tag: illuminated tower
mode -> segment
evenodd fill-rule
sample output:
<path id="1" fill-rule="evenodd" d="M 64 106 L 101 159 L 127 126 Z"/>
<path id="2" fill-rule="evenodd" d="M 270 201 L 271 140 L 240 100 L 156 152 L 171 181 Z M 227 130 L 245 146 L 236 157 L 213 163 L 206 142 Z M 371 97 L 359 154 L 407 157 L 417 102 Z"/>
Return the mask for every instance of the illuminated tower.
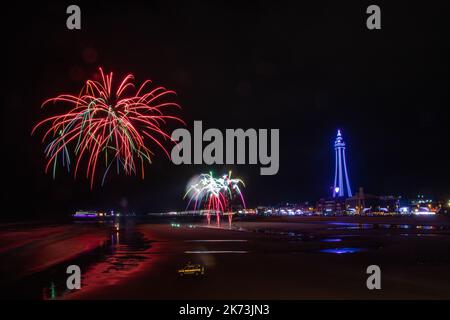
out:
<path id="1" fill-rule="evenodd" d="M 349 181 L 347 170 L 345 154 L 345 143 L 342 137 L 340 130 L 338 130 L 337 135 L 334 146 L 335 146 L 335 174 L 333 192 L 333 197 L 342 197 L 345 195 L 344 184 L 346 185 L 347 191 L 347 196 L 352 198 L 352 194 L 350 186 Z M 344 179 L 344 174 L 345 176 L 345 182 Z"/>

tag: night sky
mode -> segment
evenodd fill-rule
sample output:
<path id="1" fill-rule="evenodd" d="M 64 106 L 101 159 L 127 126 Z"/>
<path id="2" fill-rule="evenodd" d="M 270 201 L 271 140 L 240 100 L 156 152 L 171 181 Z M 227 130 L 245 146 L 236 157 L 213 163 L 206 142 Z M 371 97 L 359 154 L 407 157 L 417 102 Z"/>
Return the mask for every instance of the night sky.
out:
<path id="1" fill-rule="evenodd" d="M 76 209 L 123 209 L 140 213 L 184 209 L 186 204 L 182 198 L 187 181 L 197 173 L 212 170 L 217 173 L 231 170 L 246 181 L 245 195 L 250 206 L 316 200 L 329 195 L 334 176 L 334 157 L 333 142 L 338 128 L 342 130 L 347 146 L 347 158 L 352 189 L 363 186 L 367 193 L 411 197 L 421 193 L 438 198 L 450 196 L 449 117 L 449 78 L 448 29 L 444 25 L 449 13 L 444 7 L 423 2 L 419 5 L 404 1 L 381 3 L 382 30 L 369 31 L 366 27 L 366 7 L 376 2 L 312 1 L 308 4 L 301 2 L 215 1 L 147 1 L 133 4 L 129 2 L 95 4 L 79 2 L 82 14 L 82 30 L 72 32 L 66 28 L 66 7 L 73 2 L 47 3 L 40 1 L 26 7 L 19 3 L 4 12 L 3 24 L 4 78 L 2 111 L 3 215 L 38 218 L 49 214 L 66 215 Z M 249 166 L 174 166 L 159 151 L 151 164 L 146 166 L 146 179 L 111 175 L 103 188 L 97 183 L 91 191 L 88 181 L 81 175 L 76 180 L 62 169 L 55 180 L 45 172 L 44 146 L 40 142 L 42 135 L 30 136 L 32 125 L 49 115 L 39 107 L 44 100 L 62 93 L 78 93 L 86 79 L 91 78 L 99 66 L 121 77 L 130 72 L 141 82 L 148 78 L 178 92 L 177 101 L 184 107 L 179 113 L 192 131 L 193 120 L 203 120 L 203 128 L 280 128 L 280 170 L 276 176 L 259 176 L 259 165 Z M 169 126 L 169 133 L 178 126 Z"/>

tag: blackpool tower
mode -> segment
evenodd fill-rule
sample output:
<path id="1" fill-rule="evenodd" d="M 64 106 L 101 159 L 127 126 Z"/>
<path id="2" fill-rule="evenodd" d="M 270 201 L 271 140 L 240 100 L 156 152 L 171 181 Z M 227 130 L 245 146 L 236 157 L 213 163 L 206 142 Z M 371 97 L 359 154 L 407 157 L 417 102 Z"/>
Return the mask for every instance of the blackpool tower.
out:
<path id="1" fill-rule="evenodd" d="M 345 148 L 346 146 L 341 133 L 338 129 L 337 135 L 334 146 L 335 146 L 335 174 L 333 192 L 333 197 L 344 197 L 346 192 L 348 197 L 352 197 L 352 194 L 350 186 L 349 181 L 346 163 L 345 152 Z M 345 184 L 347 193 L 344 188 Z M 343 180 L 345 175 L 345 181 Z"/>

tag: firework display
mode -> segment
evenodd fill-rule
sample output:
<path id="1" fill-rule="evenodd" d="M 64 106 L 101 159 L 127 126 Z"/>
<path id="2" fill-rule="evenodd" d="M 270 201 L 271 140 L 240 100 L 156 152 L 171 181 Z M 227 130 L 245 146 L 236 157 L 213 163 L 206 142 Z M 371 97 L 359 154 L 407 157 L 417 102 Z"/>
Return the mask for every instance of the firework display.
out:
<path id="1" fill-rule="evenodd" d="M 130 73 L 119 82 L 113 82 L 113 73 L 106 74 L 99 67 L 100 81 L 88 80 L 78 96 L 67 94 L 63 94 L 45 101 L 42 106 L 46 106 L 52 103 L 62 103 L 66 106 L 71 106 L 63 111 L 40 122 L 33 128 L 32 134 L 39 128 L 47 126 L 42 142 L 49 141 L 45 149 L 45 153 L 48 160 L 45 169 L 46 173 L 52 166 L 54 178 L 56 174 L 57 163 L 61 163 L 69 172 L 72 162 L 71 158 L 75 158 L 75 178 L 82 162 L 86 161 L 86 174 L 92 189 L 99 166 L 103 168 L 102 186 L 108 173 L 114 167 L 118 174 L 122 171 L 127 175 L 140 174 L 144 179 L 144 162 L 151 163 L 151 158 L 154 153 L 150 146 L 156 146 L 160 149 L 170 158 L 169 153 L 163 145 L 163 140 L 171 140 L 170 136 L 163 128 L 167 121 L 173 120 L 184 123 L 179 117 L 165 113 L 166 109 L 171 107 L 180 108 L 172 99 L 177 93 L 160 86 L 150 88 L 151 80 L 146 80 L 137 89 L 134 84 L 134 76 Z"/>
<path id="2" fill-rule="evenodd" d="M 219 212 L 226 212 L 230 210 L 231 201 L 237 196 L 244 207 L 245 207 L 245 201 L 239 185 L 245 186 L 243 180 L 236 178 L 231 178 L 231 170 L 228 175 L 224 175 L 218 178 L 214 177 L 212 173 L 206 174 L 201 174 L 188 188 L 184 198 L 189 197 L 188 208 L 192 202 L 195 209 L 206 209 L 209 213 L 210 211 Z"/>

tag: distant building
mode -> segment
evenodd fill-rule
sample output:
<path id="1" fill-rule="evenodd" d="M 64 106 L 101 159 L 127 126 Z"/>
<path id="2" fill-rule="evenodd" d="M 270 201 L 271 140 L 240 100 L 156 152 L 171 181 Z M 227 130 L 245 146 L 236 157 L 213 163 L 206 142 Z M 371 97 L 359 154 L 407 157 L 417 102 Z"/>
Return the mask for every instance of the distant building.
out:
<path id="1" fill-rule="evenodd" d="M 435 201 L 429 197 L 426 198 L 423 194 L 418 194 L 417 198 L 411 199 L 401 199 L 400 202 L 399 209 L 400 213 L 405 214 L 414 214 L 418 215 L 433 214 L 438 213 L 443 206 L 445 209 L 445 203 L 441 201 Z"/>
<path id="2" fill-rule="evenodd" d="M 90 211 L 78 210 L 80 211 L 76 211 L 72 216 L 75 218 L 96 218 L 100 216 L 100 214 L 103 216 L 103 213 L 98 213 L 97 211 Z"/>
<path id="3" fill-rule="evenodd" d="M 349 181 L 345 153 L 346 145 L 344 141 L 340 130 L 338 130 L 336 139 L 334 144 L 335 150 L 335 173 L 332 198 L 344 197 L 346 193 L 348 197 L 352 197 L 352 193 Z"/>
<path id="4" fill-rule="evenodd" d="M 311 206 L 309 202 L 303 202 L 299 203 L 285 203 L 279 204 L 275 206 L 257 206 L 257 214 L 268 215 L 286 215 L 290 216 L 299 215 L 312 215 L 315 211 L 315 207 Z"/>
<path id="5" fill-rule="evenodd" d="M 316 212 L 319 214 L 325 214 L 323 215 L 332 214 L 342 214 L 346 212 L 346 208 L 345 204 L 346 198 L 344 197 L 336 197 L 334 198 L 323 198 L 319 200 L 316 206 Z"/>
<path id="6" fill-rule="evenodd" d="M 432 202 L 434 201 L 430 198 L 426 198 L 424 197 L 426 196 L 419 194 L 416 199 L 410 200 L 410 204 L 413 205 L 426 205 L 434 203 Z"/>
<path id="7" fill-rule="evenodd" d="M 346 199 L 345 204 L 347 212 L 357 214 L 362 214 L 377 213 L 381 214 L 388 213 L 397 213 L 399 209 L 399 201 L 398 197 L 390 196 L 380 196 L 365 194 L 361 186 L 358 193 L 351 197 Z"/>

